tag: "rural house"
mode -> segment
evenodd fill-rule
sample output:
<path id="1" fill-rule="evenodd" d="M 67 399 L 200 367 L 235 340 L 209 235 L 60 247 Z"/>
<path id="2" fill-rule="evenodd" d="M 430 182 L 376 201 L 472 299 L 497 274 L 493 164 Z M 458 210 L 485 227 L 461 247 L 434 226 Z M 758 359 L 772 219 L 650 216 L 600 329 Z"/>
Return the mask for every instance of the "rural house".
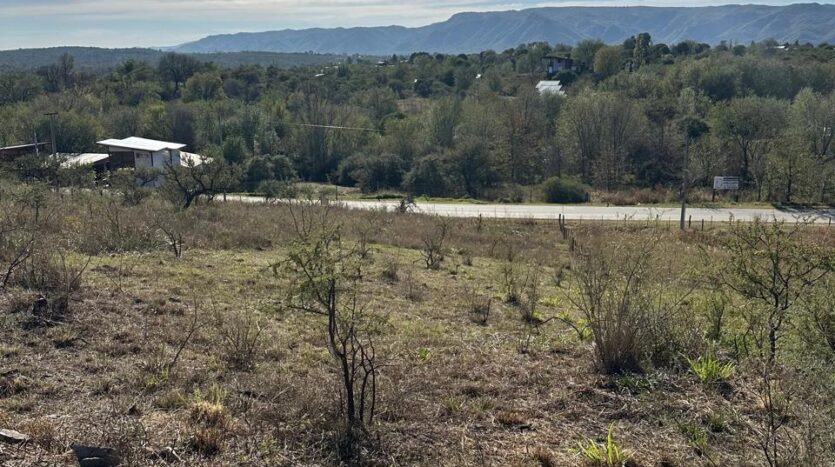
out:
<path id="1" fill-rule="evenodd" d="M 185 144 L 167 142 L 135 137 L 130 137 L 123 139 L 106 139 L 97 143 L 107 148 L 107 166 L 110 171 L 125 168 L 141 168 L 146 167 L 163 169 L 167 167 L 181 164 L 181 149 L 185 147 Z"/>
<path id="2" fill-rule="evenodd" d="M 553 54 L 550 54 L 543 57 L 547 74 L 549 78 L 552 77 L 562 70 L 574 70 L 574 64 L 572 59 L 567 57 Z"/>

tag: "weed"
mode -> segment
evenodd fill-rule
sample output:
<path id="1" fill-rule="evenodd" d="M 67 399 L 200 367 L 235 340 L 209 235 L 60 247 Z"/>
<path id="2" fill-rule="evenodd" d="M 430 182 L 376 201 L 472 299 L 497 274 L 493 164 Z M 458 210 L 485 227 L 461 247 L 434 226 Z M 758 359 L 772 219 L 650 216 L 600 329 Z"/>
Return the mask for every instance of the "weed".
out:
<path id="1" fill-rule="evenodd" d="M 734 369 L 733 362 L 721 363 L 711 356 L 699 357 L 697 360 L 687 359 L 691 370 L 700 380 L 704 384 L 709 384 L 718 383 L 726 380 L 732 376 Z"/>
<path id="2" fill-rule="evenodd" d="M 626 465 L 630 455 L 615 442 L 612 435 L 613 431 L 613 425 L 610 425 L 608 431 L 606 440 L 604 444 L 598 444 L 594 439 L 589 439 L 577 442 L 582 456 L 589 464 L 597 466 L 614 467 L 620 467 Z"/>

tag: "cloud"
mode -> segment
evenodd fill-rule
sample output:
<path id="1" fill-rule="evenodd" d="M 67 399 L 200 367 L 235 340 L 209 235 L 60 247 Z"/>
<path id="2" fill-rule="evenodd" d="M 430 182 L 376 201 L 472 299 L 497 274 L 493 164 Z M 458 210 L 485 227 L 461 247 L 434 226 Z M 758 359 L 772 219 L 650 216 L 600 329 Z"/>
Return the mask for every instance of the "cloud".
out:
<path id="1" fill-rule="evenodd" d="M 65 45 L 87 45 L 113 47 L 172 45 L 211 34 L 282 29 L 288 28 L 373 26 L 397 24 L 407 26 L 418 26 L 444 20 L 455 13 L 465 11 L 490 11 L 527 8 L 541 6 L 607 6 L 618 5 L 694 6 L 722 3 L 708 0 L 673 1 L 651 0 L 562 0 L 554 1 L 520 0 L 455 0 L 448 2 L 437 0 L 413 0 L 408 2 L 384 0 L 0 0 L 0 49 Z M 775 4 L 790 3 L 783 1 L 766 1 Z"/>

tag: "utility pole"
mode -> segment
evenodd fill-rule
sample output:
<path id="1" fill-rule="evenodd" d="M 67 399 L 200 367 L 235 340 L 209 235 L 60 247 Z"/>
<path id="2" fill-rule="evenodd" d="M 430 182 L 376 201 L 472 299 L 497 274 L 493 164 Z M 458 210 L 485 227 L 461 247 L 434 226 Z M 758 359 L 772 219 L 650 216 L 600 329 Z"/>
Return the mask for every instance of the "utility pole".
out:
<path id="1" fill-rule="evenodd" d="M 56 140 L 55 135 L 55 118 L 57 115 L 57 112 L 47 113 L 43 115 L 50 117 L 51 146 L 51 148 L 53 157 L 57 156 Z"/>

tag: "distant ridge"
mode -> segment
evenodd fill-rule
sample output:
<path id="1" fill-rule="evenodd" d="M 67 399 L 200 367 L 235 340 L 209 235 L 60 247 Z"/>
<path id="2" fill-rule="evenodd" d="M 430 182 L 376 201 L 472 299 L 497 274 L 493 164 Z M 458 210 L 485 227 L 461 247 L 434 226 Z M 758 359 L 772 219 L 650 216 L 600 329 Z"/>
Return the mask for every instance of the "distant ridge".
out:
<path id="1" fill-rule="evenodd" d="M 452 53 L 472 53 L 490 49 L 500 51 L 525 43 L 537 41 L 572 44 L 587 38 L 598 38 L 608 43 L 615 43 L 639 32 L 650 32 L 655 42 L 674 43 L 689 39 L 714 44 L 723 40 L 744 43 L 772 38 L 782 43 L 796 41 L 818 43 L 835 41 L 835 5 L 823 5 L 814 3 L 783 6 L 748 5 L 731 5 L 707 7 L 551 7 L 497 12 L 456 14 L 446 21 L 415 28 L 397 26 L 291 30 L 215 35 L 171 48 L 181 52 L 222 52 L 255 51 L 381 55 L 410 53 L 417 51 Z"/>
<path id="2" fill-rule="evenodd" d="M 54 63 L 65 53 L 72 55 L 77 68 L 83 70 L 103 70 L 110 69 L 128 60 L 140 61 L 155 65 L 165 52 L 148 48 L 131 48 L 113 49 L 90 47 L 69 47 L 64 47 L 0 50 L 0 71 L 17 70 L 34 70 Z M 202 62 L 213 62 L 223 66 L 233 66 L 255 64 L 267 66 L 271 65 L 281 68 L 289 68 L 297 66 L 315 66 L 342 62 L 347 57 L 334 55 L 299 53 L 254 52 L 235 52 L 233 53 L 191 53 L 195 58 Z"/>

